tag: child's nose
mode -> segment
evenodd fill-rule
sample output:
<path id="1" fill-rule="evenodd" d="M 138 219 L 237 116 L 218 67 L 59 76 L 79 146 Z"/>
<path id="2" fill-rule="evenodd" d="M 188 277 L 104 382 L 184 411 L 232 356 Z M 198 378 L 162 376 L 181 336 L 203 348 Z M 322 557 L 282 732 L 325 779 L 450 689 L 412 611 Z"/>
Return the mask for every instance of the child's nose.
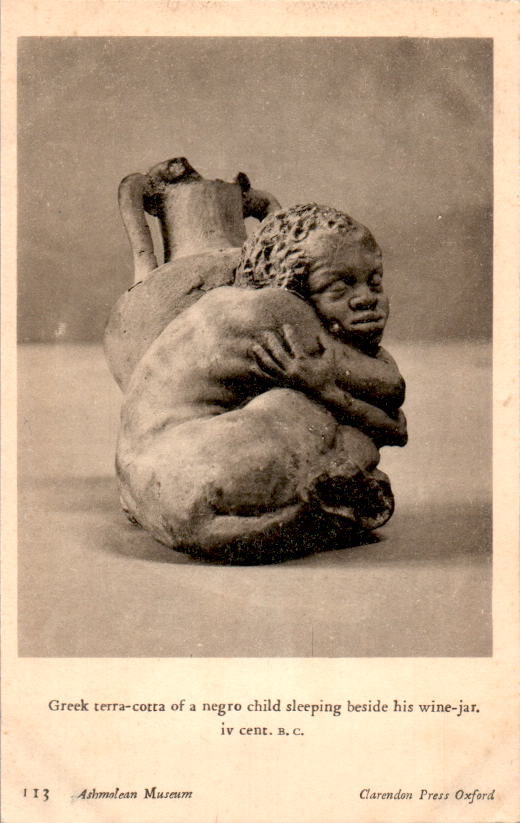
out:
<path id="1" fill-rule="evenodd" d="M 377 296 L 367 287 L 362 287 L 355 292 L 350 299 L 349 303 L 352 310 L 357 310 L 373 309 L 377 304 Z"/>

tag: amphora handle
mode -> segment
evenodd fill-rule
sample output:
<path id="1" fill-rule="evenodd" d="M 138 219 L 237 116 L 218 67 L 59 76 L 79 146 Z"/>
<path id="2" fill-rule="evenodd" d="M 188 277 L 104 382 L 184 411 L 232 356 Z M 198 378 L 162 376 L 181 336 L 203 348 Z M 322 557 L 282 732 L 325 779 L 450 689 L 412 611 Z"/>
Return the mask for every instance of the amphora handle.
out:
<path id="1" fill-rule="evenodd" d="M 147 174 L 135 173 L 124 178 L 119 187 L 119 204 L 123 222 L 127 232 L 133 255 L 136 282 L 144 279 L 158 267 L 151 233 L 146 219 L 145 212 L 158 218 L 161 226 L 165 263 L 175 258 L 240 246 L 246 238 L 244 218 L 251 217 L 261 220 L 281 206 L 276 198 L 267 192 L 253 189 L 246 174 L 239 172 L 232 184 L 219 180 L 205 180 L 184 157 L 167 160 L 152 167 Z"/>

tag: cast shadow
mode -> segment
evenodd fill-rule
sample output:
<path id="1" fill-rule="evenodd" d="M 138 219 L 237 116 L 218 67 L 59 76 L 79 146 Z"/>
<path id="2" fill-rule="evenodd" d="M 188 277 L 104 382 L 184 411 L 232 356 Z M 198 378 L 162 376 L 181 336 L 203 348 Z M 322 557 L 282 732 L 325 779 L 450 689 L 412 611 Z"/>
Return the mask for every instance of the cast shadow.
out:
<path id="1" fill-rule="evenodd" d="M 459 563 L 490 562 L 492 518 L 491 505 L 488 501 L 471 501 L 399 507 L 390 521 L 380 530 L 372 532 L 347 531 L 341 522 L 328 519 L 317 526 L 315 517 L 311 522 L 300 521 L 298 528 L 273 536 L 272 548 L 259 546 L 258 557 L 251 556 L 250 546 L 246 558 L 243 547 L 237 546 L 234 552 L 223 558 L 210 560 L 198 558 L 168 548 L 157 542 L 142 529 L 131 524 L 121 510 L 115 480 L 109 476 L 27 480 L 21 489 L 21 518 L 25 517 L 24 511 L 76 513 L 85 519 L 85 534 L 95 521 L 96 539 L 89 539 L 90 550 L 120 555 L 127 558 L 151 563 L 219 565 L 245 565 L 288 564 L 312 568 L 318 566 L 372 566 L 418 563 L 442 563 L 449 559 Z"/>

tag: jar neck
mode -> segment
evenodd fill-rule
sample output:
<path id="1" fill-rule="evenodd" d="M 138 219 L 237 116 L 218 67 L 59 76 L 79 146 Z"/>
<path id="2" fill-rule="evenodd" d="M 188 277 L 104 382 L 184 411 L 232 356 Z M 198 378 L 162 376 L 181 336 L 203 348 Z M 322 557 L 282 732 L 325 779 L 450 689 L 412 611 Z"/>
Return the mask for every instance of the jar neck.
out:
<path id="1" fill-rule="evenodd" d="M 181 257 L 228 248 L 241 246 L 246 238 L 243 210 L 242 192 L 238 184 L 228 183 L 218 180 L 207 180 L 201 179 L 167 187 L 163 197 L 158 215 L 162 231 L 164 247 L 164 262 Z"/>

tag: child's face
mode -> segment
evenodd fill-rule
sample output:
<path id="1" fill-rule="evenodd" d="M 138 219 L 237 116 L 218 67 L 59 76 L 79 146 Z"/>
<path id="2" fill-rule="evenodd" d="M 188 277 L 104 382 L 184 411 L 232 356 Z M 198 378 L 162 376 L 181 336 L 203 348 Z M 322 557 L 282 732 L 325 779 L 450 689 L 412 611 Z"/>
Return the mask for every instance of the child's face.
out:
<path id="1" fill-rule="evenodd" d="M 368 231 L 360 237 L 359 241 L 353 242 L 339 233 L 333 234 L 317 230 L 311 233 L 305 242 L 309 265 L 308 284 L 310 301 L 330 331 L 352 344 L 363 348 L 380 343 L 389 312 L 388 298 L 383 294 L 382 276 L 383 272 L 381 251 Z"/>

